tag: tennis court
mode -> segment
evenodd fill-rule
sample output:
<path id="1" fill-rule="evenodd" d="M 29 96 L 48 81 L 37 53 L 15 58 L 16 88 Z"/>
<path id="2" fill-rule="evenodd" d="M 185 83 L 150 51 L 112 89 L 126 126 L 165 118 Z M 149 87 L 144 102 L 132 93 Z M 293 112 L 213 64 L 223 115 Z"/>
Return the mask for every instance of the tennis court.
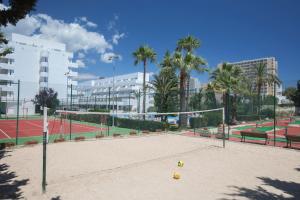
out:
<path id="1" fill-rule="evenodd" d="M 43 123 L 42 119 L 38 118 L 32 119 L 19 119 L 19 135 L 18 133 L 19 140 L 19 144 L 22 144 L 28 141 L 34 140 L 40 142 L 42 141 L 43 129 Z M 103 125 L 91 123 L 76 121 L 72 121 L 71 126 L 71 138 L 73 139 L 78 136 L 83 136 L 87 138 L 91 137 L 95 137 L 95 135 L 100 134 L 107 135 L 107 131 L 108 127 Z M 70 134 L 70 124 L 68 120 L 62 120 L 53 118 L 49 118 L 48 123 L 49 141 L 52 143 L 54 139 L 62 137 L 66 138 L 70 138 L 69 132 Z M 15 142 L 16 134 L 17 121 L 14 119 L 4 120 L 0 120 L 0 143 L 7 142 Z M 115 133 L 122 133 L 124 134 L 129 133 L 130 130 L 116 127 L 110 127 L 111 131 Z"/>

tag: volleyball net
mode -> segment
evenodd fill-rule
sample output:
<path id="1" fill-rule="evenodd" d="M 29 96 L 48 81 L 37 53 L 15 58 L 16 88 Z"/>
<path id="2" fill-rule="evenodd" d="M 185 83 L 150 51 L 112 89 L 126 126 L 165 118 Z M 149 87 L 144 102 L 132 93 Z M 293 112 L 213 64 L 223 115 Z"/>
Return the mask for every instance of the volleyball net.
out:
<path id="1" fill-rule="evenodd" d="M 142 113 L 130 112 L 97 112 L 81 111 L 59 110 L 56 111 L 56 117 L 60 123 L 62 128 L 59 130 L 64 130 L 68 134 L 78 133 L 80 128 L 80 130 L 89 128 L 93 133 L 93 127 L 95 128 L 97 133 L 105 136 L 109 136 L 146 133 L 149 132 L 166 132 L 181 133 L 184 131 L 189 131 L 195 133 L 197 133 L 205 128 L 213 129 L 217 129 L 223 125 L 225 119 L 224 110 L 223 108 L 218 108 L 216 109 L 204 110 L 185 112 L 167 112 L 163 113 L 153 112 Z M 68 124 L 66 126 L 62 124 Z"/>

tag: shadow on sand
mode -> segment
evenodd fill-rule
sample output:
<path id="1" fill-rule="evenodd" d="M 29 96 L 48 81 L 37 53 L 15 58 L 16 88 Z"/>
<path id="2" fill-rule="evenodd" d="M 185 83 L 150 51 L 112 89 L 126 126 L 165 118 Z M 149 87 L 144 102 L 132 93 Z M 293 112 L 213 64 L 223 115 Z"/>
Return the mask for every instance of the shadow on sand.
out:
<path id="1" fill-rule="evenodd" d="M 8 156 L 9 151 L 2 150 L 1 152 L 0 150 L 0 199 L 18 199 L 23 198 L 22 193 L 20 189 L 20 187 L 25 185 L 27 184 L 29 179 L 18 180 L 17 177 L 17 175 L 13 172 L 9 170 L 9 166 L 6 164 L 1 162 L 1 161 L 4 157 Z"/>
<path id="2" fill-rule="evenodd" d="M 257 177 L 264 183 L 261 185 L 265 186 L 272 187 L 280 191 L 280 194 L 271 192 L 271 191 L 266 190 L 266 188 L 261 186 L 257 186 L 255 189 L 235 186 L 231 186 L 229 187 L 236 191 L 234 193 L 226 194 L 224 194 L 231 197 L 226 198 L 222 198 L 222 200 L 237 199 L 241 197 L 243 197 L 249 199 L 269 200 L 288 199 L 300 199 L 300 183 L 283 181 L 277 179 L 273 179 L 266 177 Z M 283 193 L 285 194 L 283 197 Z"/>

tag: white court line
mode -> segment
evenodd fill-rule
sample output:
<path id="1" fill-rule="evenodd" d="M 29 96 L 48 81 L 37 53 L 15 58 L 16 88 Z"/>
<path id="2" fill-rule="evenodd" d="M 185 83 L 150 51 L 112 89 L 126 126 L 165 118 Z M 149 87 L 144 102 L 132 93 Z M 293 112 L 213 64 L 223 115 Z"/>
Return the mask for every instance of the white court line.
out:
<path id="1" fill-rule="evenodd" d="M 27 123 L 40 128 L 43 128 L 43 126 L 39 125 L 36 124 L 31 122 L 25 121 Z"/>
<path id="2" fill-rule="evenodd" d="M 73 125 L 85 128 L 92 129 L 90 130 L 100 129 L 98 128 L 102 129 L 102 127 L 97 127 L 85 125 L 78 124 L 74 123 L 75 124 L 71 124 Z"/>
<path id="3" fill-rule="evenodd" d="M 5 133 L 1 128 L 0 130 L 7 138 L 11 139 L 11 137 Z"/>

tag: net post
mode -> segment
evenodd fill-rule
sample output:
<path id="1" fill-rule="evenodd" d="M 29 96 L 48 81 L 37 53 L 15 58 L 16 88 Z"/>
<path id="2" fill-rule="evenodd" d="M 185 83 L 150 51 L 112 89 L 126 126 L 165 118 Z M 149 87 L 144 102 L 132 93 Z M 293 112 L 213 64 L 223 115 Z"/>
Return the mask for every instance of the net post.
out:
<path id="1" fill-rule="evenodd" d="M 140 99 L 141 93 L 139 88 L 138 97 L 138 133 L 140 133 Z"/>
<path id="2" fill-rule="evenodd" d="M 111 108 L 110 107 L 110 100 L 111 96 L 110 98 L 111 94 L 111 87 L 109 87 L 108 100 L 108 112 L 110 113 Z M 110 117 L 108 117 L 106 118 L 107 122 L 107 134 L 109 137 L 110 130 L 110 126 L 109 128 L 110 124 L 109 125 L 110 121 Z"/>
<path id="3" fill-rule="evenodd" d="M 47 138 L 47 134 L 48 130 L 47 125 L 48 127 L 47 122 L 47 107 L 44 106 L 43 109 L 43 163 L 42 180 L 42 190 L 44 194 L 46 191 L 46 152 Z"/>
<path id="4" fill-rule="evenodd" d="M 223 136 L 223 148 L 225 148 L 225 110 L 223 106 L 222 111 L 222 119 L 223 133 L 222 132 Z"/>
<path id="5" fill-rule="evenodd" d="M 72 136 L 72 116 L 70 113 L 69 118 L 69 125 L 70 123 L 69 132 L 69 140 L 71 140 Z M 72 110 L 72 98 L 73 96 L 72 93 L 73 95 L 72 91 L 73 93 L 72 88 L 73 90 L 72 86 L 73 86 L 71 83 L 71 87 L 70 102 L 70 110 Z"/>
<path id="6" fill-rule="evenodd" d="M 20 103 L 19 105 L 20 97 L 20 81 L 19 79 L 17 83 L 18 87 L 17 100 L 17 115 L 16 124 L 17 122 L 16 127 L 16 145 L 18 145 L 19 129 L 19 109 Z"/>
<path id="7" fill-rule="evenodd" d="M 274 86 L 274 101 L 273 99 L 274 106 L 273 104 L 274 108 L 274 117 L 273 115 L 274 119 L 274 133 L 273 131 L 274 137 L 274 146 L 276 146 L 276 85 L 274 80 L 273 86 L 274 84 L 273 88 Z"/>

